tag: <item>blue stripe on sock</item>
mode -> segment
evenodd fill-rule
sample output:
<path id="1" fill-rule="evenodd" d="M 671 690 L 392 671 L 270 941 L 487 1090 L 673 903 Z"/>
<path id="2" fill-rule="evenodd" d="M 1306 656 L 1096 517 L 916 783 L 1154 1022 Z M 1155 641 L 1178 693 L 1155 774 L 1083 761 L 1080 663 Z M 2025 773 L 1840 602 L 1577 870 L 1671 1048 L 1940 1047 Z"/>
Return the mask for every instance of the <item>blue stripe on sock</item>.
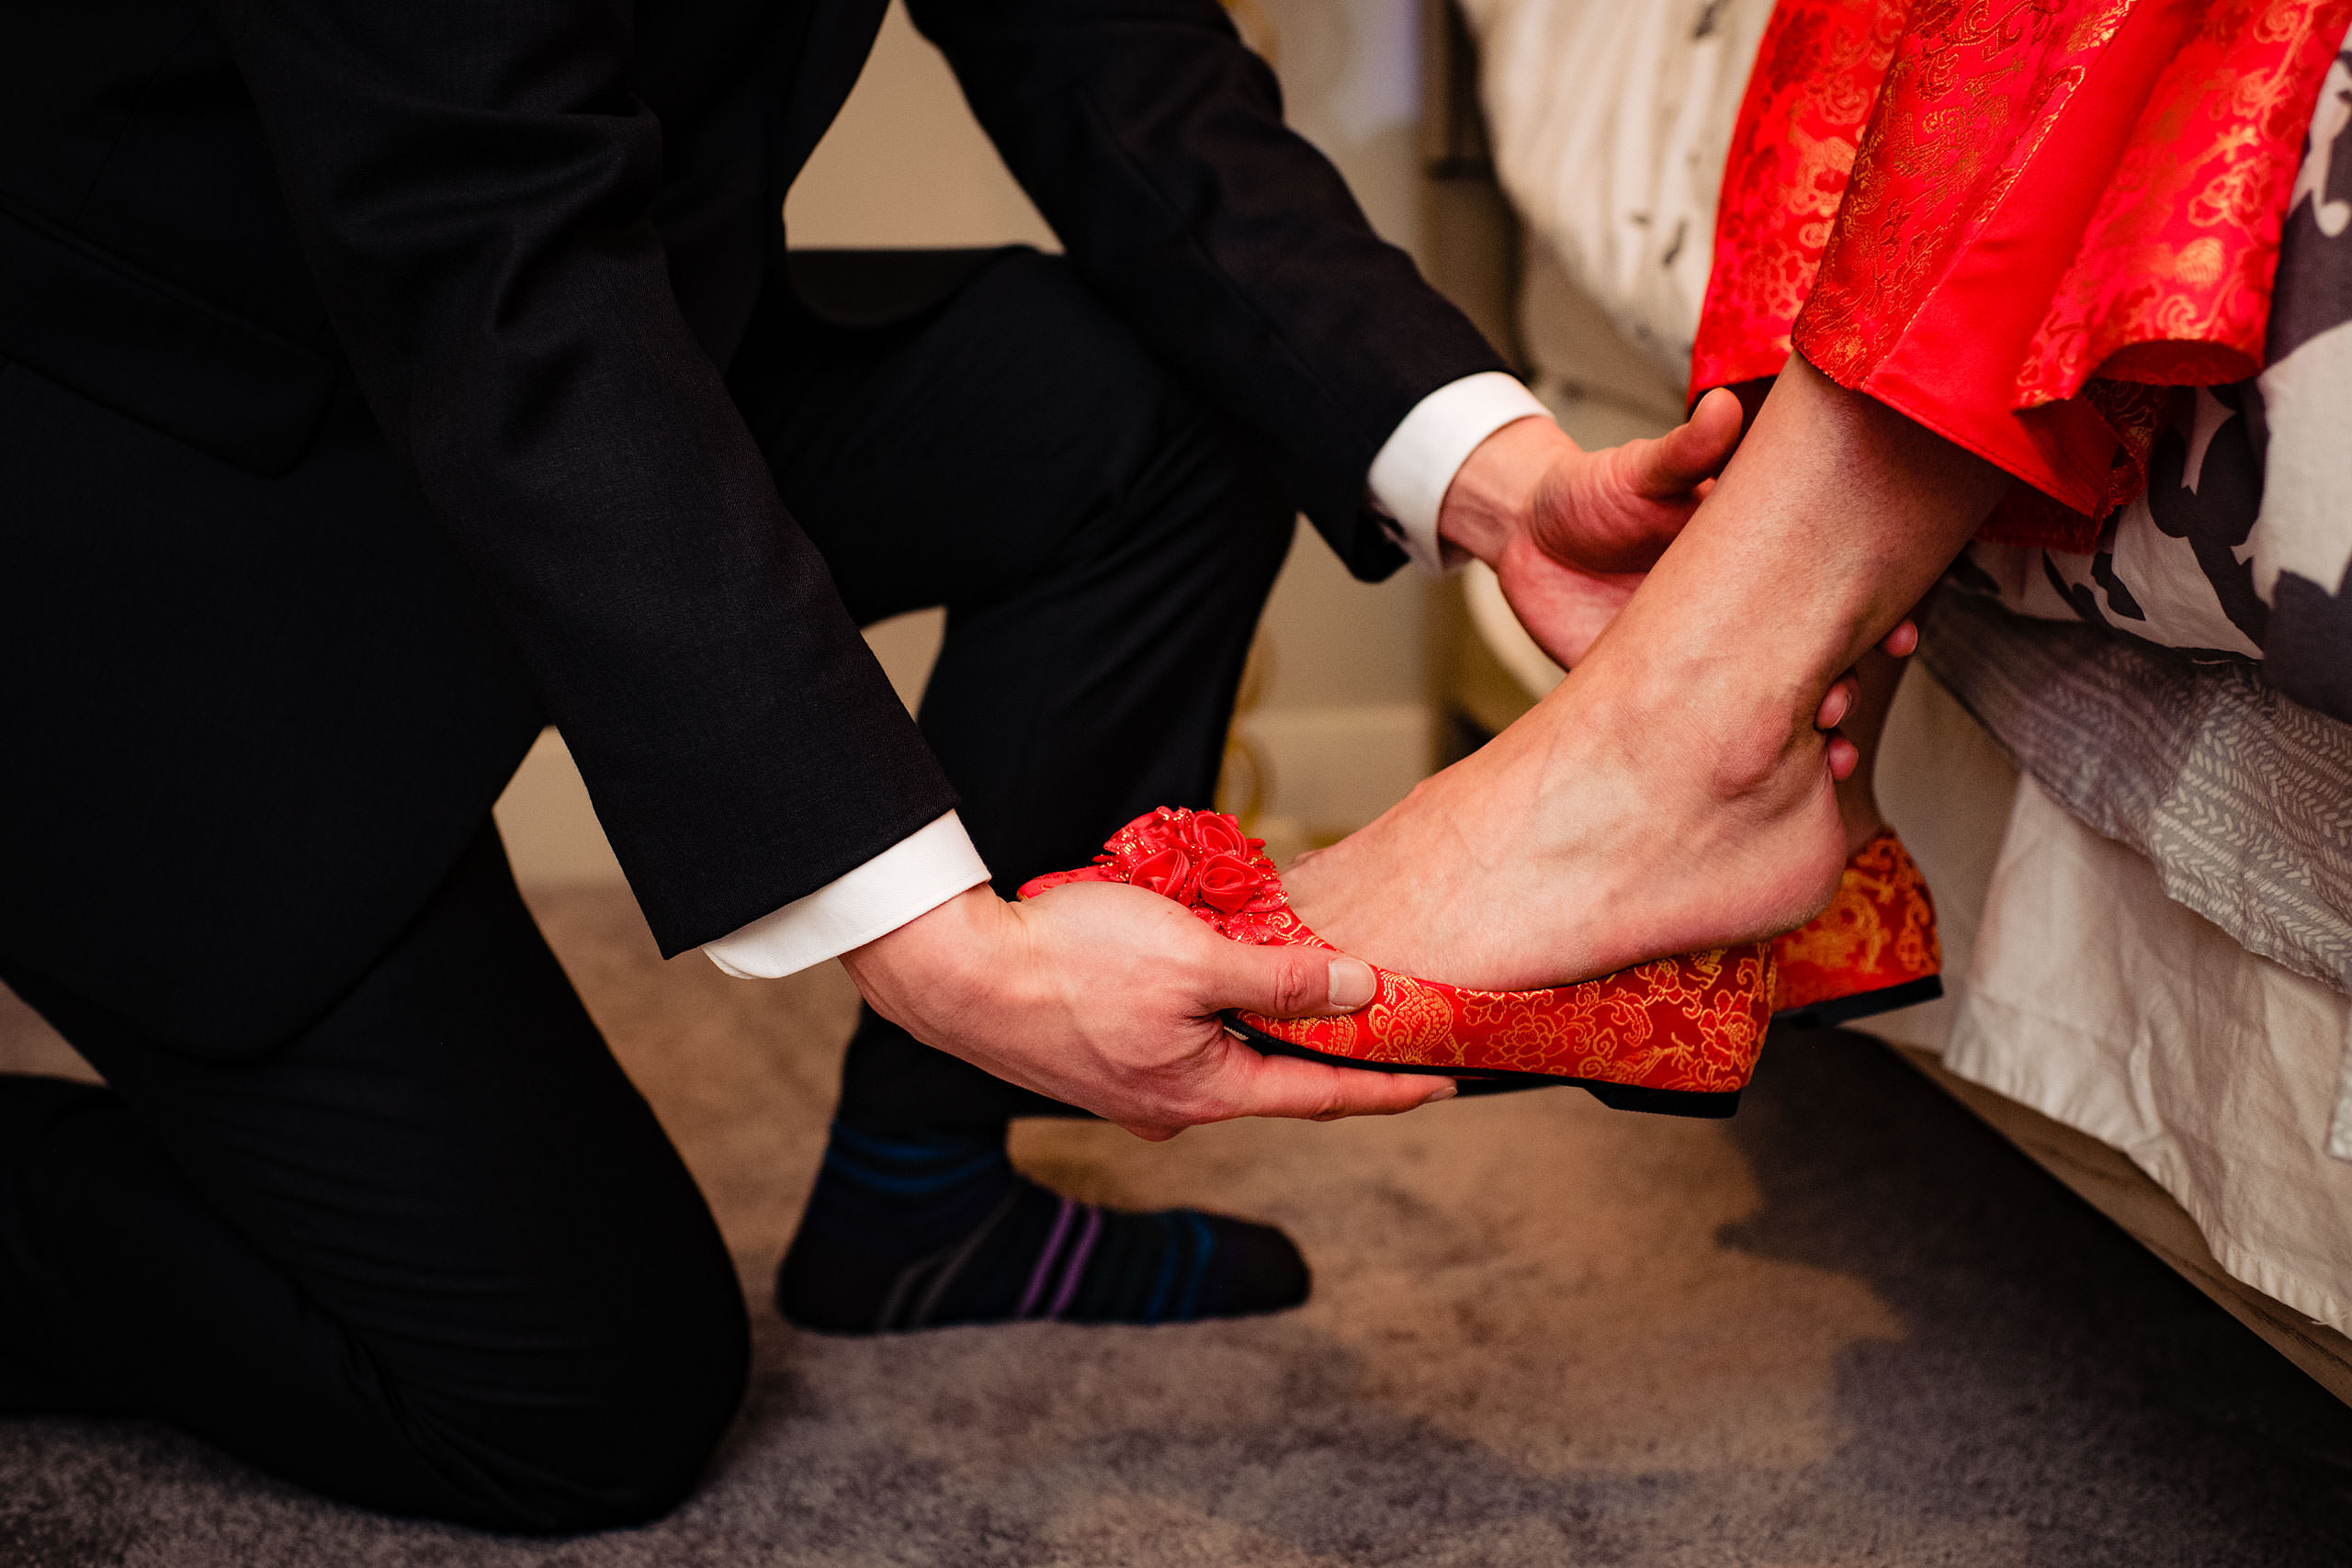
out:
<path id="1" fill-rule="evenodd" d="M 946 1134 L 934 1138 L 885 1138 L 837 1120 L 830 1127 L 830 1147 L 847 1146 L 874 1156 L 898 1162 L 938 1158 L 959 1154 L 976 1147 L 1001 1148 L 1002 1140 L 976 1135 Z"/>
<path id="2" fill-rule="evenodd" d="M 985 1175 L 1002 1165 L 1005 1157 L 1001 1139 L 953 1134 L 932 1139 L 881 1137 L 838 1122 L 833 1123 L 823 1164 L 826 1170 L 847 1181 L 882 1194 L 898 1197 L 919 1197 L 948 1190 Z"/>
<path id="3" fill-rule="evenodd" d="M 1200 1309 L 1200 1298 L 1216 1245 L 1214 1233 L 1204 1218 L 1197 1213 L 1183 1210 L 1182 1216 L 1195 1236 L 1196 1246 L 1184 1295 L 1179 1309 L 1179 1317 L 1188 1321 L 1197 1316 Z"/>
<path id="4" fill-rule="evenodd" d="M 1170 1290 L 1174 1282 L 1181 1247 L 1181 1235 L 1171 1223 L 1172 1215 L 1164 1212 L 1151 1215 L 1161 1233 L 1161 1259 L 1159 1275 L 1142 1321 L 1148 1324 L 1159 1322 Z"/>
<path id="5" fill-rule="evenodd" d="M 859 1186 L 894 1196 L 920 1196 L 948 1189 L 976 1179 L 1001 1164 L 1005 1158 L 1000 1150 L 970 1158 L 956 1165 L 931 1169 L 885 1169 L 829 1151 L 823 1168 Z"/>

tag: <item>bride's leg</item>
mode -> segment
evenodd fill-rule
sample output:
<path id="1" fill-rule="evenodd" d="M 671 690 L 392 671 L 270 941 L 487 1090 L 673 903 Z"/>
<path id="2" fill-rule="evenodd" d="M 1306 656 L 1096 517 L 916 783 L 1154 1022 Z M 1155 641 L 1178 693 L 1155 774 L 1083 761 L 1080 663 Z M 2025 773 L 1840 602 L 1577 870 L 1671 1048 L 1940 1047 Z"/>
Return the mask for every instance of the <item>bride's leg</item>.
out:
<path id="1" fill-rule="evenodd" d="M 1647 958 L 1761 937 L 1797 925 L 1826 904 L 1848 850 L 1817 714 L 1828 687 L 1916 604 L 1979 525 L 2008 479 L 1999 469 L 1793 359 L 1714 491 L 1569 679 L 1487 748 L 1429 781 L 1369 828 L 1295 867 L 1284 879 L 1303 917 L 1330 942 L 1372 962 L 1432 979 L 1500 988 L 1528 988 L 1604 973 Z"/>

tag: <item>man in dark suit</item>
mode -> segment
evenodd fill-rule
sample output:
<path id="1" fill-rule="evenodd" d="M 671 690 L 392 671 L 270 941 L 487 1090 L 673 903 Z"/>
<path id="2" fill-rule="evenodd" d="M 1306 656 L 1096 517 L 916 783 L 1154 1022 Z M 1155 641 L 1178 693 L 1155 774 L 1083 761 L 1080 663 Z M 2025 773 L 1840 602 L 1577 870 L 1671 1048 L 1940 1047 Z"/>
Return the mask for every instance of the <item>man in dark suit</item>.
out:
<path id="1" fill-rule="evenodd" d="M 1069 253 L 788 259 L 777 213 L 871 47 L 883 0 L 102 1 L 8 11 L 0 43 L 0 973 L 106 1075 L 107 1089 L 0 1077 L 0 1409 L 138 1410 L 342 1498 L 504 1529 L 581 1529 L 659 1512 L 689 1484 L 740 1394 L 746 1343 L 738 1283 L 698 1193 L 600 1041 L 515 895 L 488 810 L 536 732 L 560 724 L 663 953 L 703 947 L 734 973 L 775 976 L 840 954 L 873 1005 L 851 1049 L 836 1138 L 779 1289 L 788 1316 L 842 1332 L 1026 1316 L 1148 1320 L 1268 1309 L 1304 1296 L 1305 1269 L 1280 1233 L 1204 1215 L 1123 1215 L 1058 1200 L 1004 1164 L 1005 1119 L 1080 1106 L 1154 1136 L 1219 1116 L 1401 1111 L 1432 1083 L 1257 1058 L 1216 1030 L 1219 1007 L 1325 1011 L 1369 998 L 1362 964 L 1235 948 L 1146 893 L 1080 887 L 1018 908 L 997 897 L 1153 804 L 1206 804 L 1250 632 L 1302 508 L 1359 576 L 1461 547 L 1500 562 L 1518 603 L 1564 646 L 1671 528 L 1718 453 L 1699 440 L 1589 468 L 1464 321 L 1370 231 L 1329 165 L 1283 126 L 1272 81 L 1207 0 L 918 0 L 981 119 Z M 938 603 L 950 628 L 918 726 L 893 699 L 856 626 Z"/>

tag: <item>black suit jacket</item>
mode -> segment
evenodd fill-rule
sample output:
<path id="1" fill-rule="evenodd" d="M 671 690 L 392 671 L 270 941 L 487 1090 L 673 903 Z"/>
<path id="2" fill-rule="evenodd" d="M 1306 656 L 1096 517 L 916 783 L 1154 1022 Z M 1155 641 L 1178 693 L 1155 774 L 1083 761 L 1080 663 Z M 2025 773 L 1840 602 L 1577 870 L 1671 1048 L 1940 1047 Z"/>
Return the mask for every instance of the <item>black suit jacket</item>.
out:
<path id="1" fill-rule="evenodd" d="M 762 288 L 781 273 L 783 197 L 859 74 L 885 0 L 15 0 L 0 12 L 0 355 L 251 475 L 285 473 L 311 449 L 341 387 L 353 384 L 465 563 L 579 761 L 615 848 L 665 952 L 699 944 L 825 884 L 950 807 L 954 796 L 843 612 L 819 556 L 785 512 L 721 379 Z M 1448 380 L 1499 364 L 1474 329 L 1371 231 L 1329 164 L 1282 125 L 1276 85 L 1210 0 L 916 0 L 916 24 L 944 51 L 978 117 L 1089 283 L 1261 442 L 1301 505 L 1359 575 L 1382 576 L 1402 558 L 1362 508 L 1368 463 L 1413 403 Z"/>

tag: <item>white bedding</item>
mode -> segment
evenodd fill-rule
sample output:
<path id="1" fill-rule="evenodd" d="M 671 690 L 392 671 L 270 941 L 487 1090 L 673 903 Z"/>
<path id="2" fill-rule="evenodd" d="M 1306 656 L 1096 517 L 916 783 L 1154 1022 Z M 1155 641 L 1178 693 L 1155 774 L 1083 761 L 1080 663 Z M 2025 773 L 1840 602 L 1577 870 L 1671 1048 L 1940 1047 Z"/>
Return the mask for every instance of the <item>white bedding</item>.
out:
<path id="1" fill-rule="evenodd" d="M 1535 236 L 1577 285 L 1678 389 L 1688 378 L 1692 343 L 1711 264 L 1717 192 L 1746 81 L 1772 6 L 1762 0 L 1462 0 L 1481 44 L 1483 96 L 1499 184 Z"/>
<path id="2" fill-rule="evenodd" d="M 1947 999 L 1866 1022 L 1883 1037 L 1940 1051 L 1949 1068 L 2120 1149 L 2189 1212 L 2219 1263 L 2233 1277 L 2343 1333 L 2352 1329 L 2352 1097 L 2340 1078 L 2352 1057 L 2352 998 L 2255 954 L 2165 895 L 2156 870 L 2143 857 L 2084 826 L 2012 767 L 1983 729 L 1921 670 L 1905 681 L 1877 773 L 1881 801 L 1926 873 L 1937 899 L 1946 960 Z"/>
<path id="3" fill-rule="evenodd" d="M 2342 1332 L 2352 1333 L 2352 1166 L 2327 1152 L 2352 1010 L 2344 994 L 2249 953 L 2218 928 L 2165 897 L 2154 868 L 2138 854 L 2086 829 L 2029 779 L 2020 784 L 1976 939 L 1969 984 L 1943 1054 L 1948 1067 L 2120 1149 L 2191 1213 L 2220 1264 L 2236 1278 Z"/>

